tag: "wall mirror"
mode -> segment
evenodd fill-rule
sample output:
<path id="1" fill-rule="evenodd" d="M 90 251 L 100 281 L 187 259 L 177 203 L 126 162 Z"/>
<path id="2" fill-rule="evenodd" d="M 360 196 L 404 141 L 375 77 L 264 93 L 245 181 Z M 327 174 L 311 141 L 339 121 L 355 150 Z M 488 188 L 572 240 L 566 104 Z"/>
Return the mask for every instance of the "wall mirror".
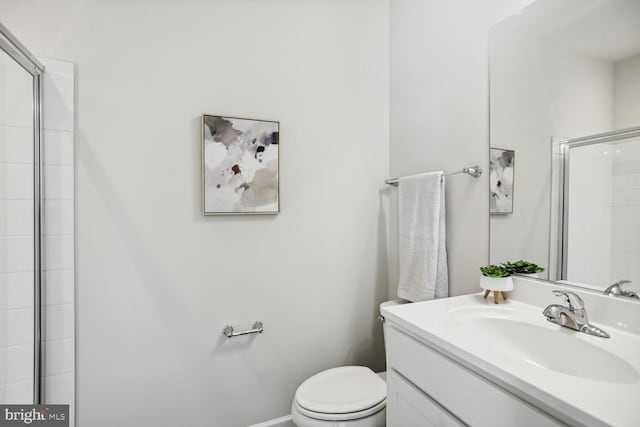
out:
<path id="1" fill-rule="evenodd" d="M 545 268 L 539 278 L 601 290 L 620 280 L 631 280 L 623 288 L 640 293 L 640 2 L 636 0 L 538 0 L 492 28 L 489 35 L 490 91 L 490 198 L 492 210 L 490 217 L 490 262 L 494 264 L 524 259 Z M 502 153 L 509 153 L 508 165 Z"/>

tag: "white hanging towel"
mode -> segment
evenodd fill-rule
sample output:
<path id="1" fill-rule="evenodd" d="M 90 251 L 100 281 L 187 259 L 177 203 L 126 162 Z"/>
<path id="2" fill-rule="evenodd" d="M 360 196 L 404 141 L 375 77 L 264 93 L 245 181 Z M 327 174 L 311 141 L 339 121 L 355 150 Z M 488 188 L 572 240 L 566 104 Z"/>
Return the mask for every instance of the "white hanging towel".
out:
<path id="1" fill-rule="evenodd" d="M 398 297 L 415 302 L 448 297 L 448 277 L 446 243 L 445 202 L 445 180 L 443 171 L 439 171 L 400 178 L 398 199 L 399 207 L 399 277 Z"/>

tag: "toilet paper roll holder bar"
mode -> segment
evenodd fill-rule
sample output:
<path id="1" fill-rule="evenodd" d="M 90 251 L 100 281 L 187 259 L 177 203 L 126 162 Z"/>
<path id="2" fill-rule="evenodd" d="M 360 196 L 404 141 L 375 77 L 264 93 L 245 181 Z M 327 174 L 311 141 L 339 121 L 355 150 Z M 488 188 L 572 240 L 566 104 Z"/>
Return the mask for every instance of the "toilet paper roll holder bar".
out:
<path id="1" fill-rule="evenodd" d="M 223 329 L 223 333 L 227 338 L 231 338 L 245 335 L 263 333 L 264 330 L 262 321 L 257 321 L 253 324 L 252 329 L 238 332 L 234 332 L 234 326 L 228 325 Z"/>

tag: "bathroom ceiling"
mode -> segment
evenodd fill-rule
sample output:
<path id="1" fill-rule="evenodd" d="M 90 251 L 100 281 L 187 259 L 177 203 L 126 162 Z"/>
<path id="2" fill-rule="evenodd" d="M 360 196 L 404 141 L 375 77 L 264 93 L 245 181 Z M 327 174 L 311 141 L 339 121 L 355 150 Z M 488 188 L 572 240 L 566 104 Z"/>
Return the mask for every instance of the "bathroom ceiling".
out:
<path id="1" fill-rule="evenodd" d="M 640 0 L 539 0 L 526 8 L 526 12 L 513 19 L 513 29 L 539 37 L 585 55 L 610 62 L 616 62 L 640 54 Z"/>

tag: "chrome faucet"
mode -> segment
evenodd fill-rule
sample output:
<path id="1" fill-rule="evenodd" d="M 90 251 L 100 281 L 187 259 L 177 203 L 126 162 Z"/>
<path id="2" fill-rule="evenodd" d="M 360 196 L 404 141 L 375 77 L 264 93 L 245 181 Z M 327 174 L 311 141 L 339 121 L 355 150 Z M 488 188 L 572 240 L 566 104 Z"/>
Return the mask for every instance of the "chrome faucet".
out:
<path id="1" fill-rule="evenodd" d="M 628 280 L 622 280 L 618 282 L 605 289 L 604 293 L 608 295 L 613 296 L 619 297 L 619 296 L 631 298 L 640 299 L 640 296 L 636 292 L 629 290 L 624 290 L 623 285 L 627 283 L 632 283 Z"/>
<path id="2" fill-rule="evenodd" d="M 558 325 L 603 338 L 610 338 L 609 334 L 589 323 L 583 300 L 575 293 L 568 291 L 564 291 L 554 290 L 553 293 L 557 296 L 565 296 L 566 306 L 558 304 L 551 304 L 544 309 L 543 314 L 549 321 Z"/>

